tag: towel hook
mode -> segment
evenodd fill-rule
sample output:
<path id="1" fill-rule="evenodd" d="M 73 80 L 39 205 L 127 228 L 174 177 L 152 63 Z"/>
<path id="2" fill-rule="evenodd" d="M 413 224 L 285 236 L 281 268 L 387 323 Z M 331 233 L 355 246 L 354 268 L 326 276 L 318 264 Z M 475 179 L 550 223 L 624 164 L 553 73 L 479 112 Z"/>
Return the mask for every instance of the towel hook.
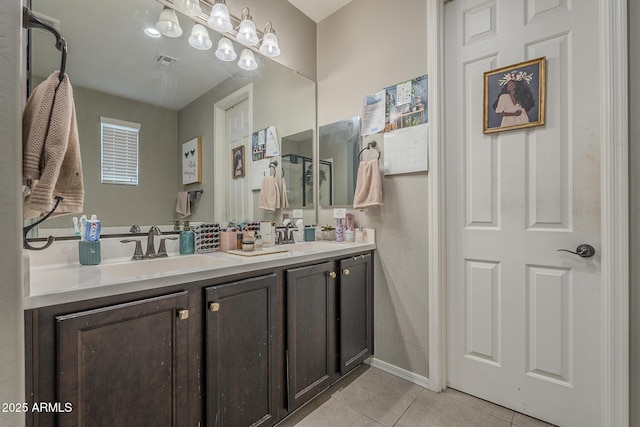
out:
<path id="1" fill-rule="evenodd" d="M 56 196 L 56 201 L 54 206 L 52 210 L 48 212 L 45 216 L 29 226 L 23 227 L 23 248 L 29 250 L 42 250 L 47 248 L 52 245 L 55 239 L 54 236 L 49 236 L 45 245 L 41 247 L 35 247 L 31 246 L 27 240 L 27 236 L 30 231 L 35 227 L 50 217 L 54 213 L 57 208 L 59 204 L 64 198 L 60 196 Z"/>
<path id="2" fill-rule="evenodd" d="M 23 7 L 23 28 L 27 29 L 36 28 L 44 29 L 54 35 L 56 39 L 55 47 L 61 52 L 61 63 L 59 73 L 59 80 L 62 81 L 65 74 L 67 51 L 67 42 L 57 30 L 41 20 L 27 7 Z"/>
<path id="3" fill-rule="evenodd" d="M 369 142 L 365 148 L 361 149 L 358 155 L 359 160 L 362 160 L 361 155 L 365 150 L 374 149 L 377 151 L 378 151 L 378 158 L 379 160 L 381 156 L 381 152 L 375 147 L 377 147 L 377 143 L 374 139 L 374 141 Z"/>

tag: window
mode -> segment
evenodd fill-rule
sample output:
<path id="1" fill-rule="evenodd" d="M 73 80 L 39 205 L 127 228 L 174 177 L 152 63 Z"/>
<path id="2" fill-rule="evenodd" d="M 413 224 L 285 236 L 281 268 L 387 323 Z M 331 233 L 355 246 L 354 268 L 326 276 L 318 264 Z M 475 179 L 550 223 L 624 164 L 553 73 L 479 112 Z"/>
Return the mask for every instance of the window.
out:
<path id="1" fill-rule="evenodd" d="M 111 184 L 138 185 L 138 137 L 140 128 L 140 124 L 113 119 L 101 116 L 101 182 Z"/>

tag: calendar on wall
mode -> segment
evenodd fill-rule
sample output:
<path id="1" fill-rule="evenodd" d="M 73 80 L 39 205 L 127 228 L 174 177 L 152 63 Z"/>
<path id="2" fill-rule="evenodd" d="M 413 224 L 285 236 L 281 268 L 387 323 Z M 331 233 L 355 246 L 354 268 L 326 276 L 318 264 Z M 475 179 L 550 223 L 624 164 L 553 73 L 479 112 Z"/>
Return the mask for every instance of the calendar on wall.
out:
<path id="1" fill-rule="evenodd" d="M 427 147 L 428 137 L 428 123 L 396 130 L 392 132 L 385 133 L 384 138 L 384 160 L 383 169 L 384 175 L 388 175 L 397 174 L 428 171 L 428 151 Z"/>

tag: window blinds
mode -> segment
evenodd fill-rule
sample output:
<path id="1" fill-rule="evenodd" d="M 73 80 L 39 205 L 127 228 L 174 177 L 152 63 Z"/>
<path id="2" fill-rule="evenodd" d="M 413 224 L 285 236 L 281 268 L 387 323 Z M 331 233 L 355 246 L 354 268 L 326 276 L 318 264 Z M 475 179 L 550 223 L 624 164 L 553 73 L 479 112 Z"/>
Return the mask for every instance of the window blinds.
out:
<path id="1" fill-rule="evenodd" d="M 101 116 L 101 182 L 111 184 L 138 185 L 138 140 L 140 124 L 113 119 Z"/>

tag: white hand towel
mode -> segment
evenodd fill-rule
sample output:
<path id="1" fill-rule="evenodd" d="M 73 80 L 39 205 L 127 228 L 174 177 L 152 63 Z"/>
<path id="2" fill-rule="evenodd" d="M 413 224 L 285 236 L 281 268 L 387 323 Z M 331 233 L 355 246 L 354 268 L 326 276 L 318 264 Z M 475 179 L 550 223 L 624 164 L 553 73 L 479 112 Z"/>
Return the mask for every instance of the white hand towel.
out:
<path id="1" fill-rule="evenodd" d="M 190 205 L 191 201 L 190 200 L 189 193 L 185 191 L 186 192 L 178 192 L 177 199 L 176 212 L 180 214 L 183 219 L 191 215 L 191 209 Z"/>
<path id="2" fill-rule="evenodd" d="M 354 209 L 358 209 L 365 210 L 370 207 L 375 206 L 380 206 L 383 204 L 381 176 L 379 166 L 379 159 L 364 161 L 360 162 L 358 171 L 353 205 Z"/>

